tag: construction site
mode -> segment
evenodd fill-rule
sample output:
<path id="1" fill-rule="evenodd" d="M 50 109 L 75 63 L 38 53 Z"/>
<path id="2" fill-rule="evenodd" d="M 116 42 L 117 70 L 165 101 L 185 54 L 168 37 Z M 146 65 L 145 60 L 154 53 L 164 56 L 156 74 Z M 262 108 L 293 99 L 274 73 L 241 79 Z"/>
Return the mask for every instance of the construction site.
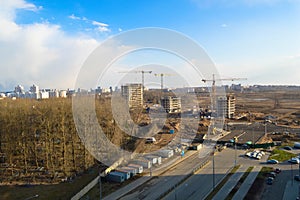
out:
<path id="1" fill-rule="evenodd" d="M 85 149 L 77 135 L 71 112 L 71 99 L 42 101 L 26 100 L 13 101 L 4 99 L 0 102 L 2 111 L 1 115 L 0 162 L 0 192 L 6 194 L 8 198 L 16 198 L 13 193 L 15 185 L 49 185 L 65 183 L 70 185 L 75 181 L 87 177 L 86 172 L 93 171 L 89 177 L 89 181 L 97 176 L 99 170 L 103 176 L 110 176 L 110 181 L 103 183 L 104 194 L 109 194 L 120 186 L 130 182 L 124 180 L 128 179 L 139 170 L 143 176 L 143 171 L 138 167 L 143 165 L 145 174 L 156 168 L 151 168 L 152 164 L 164 162 L 173 155 L 179 156 L 190 149 L 198 148 L 208 135 L 220 134 L 224 136 L 217 141 L 221 144 L 236 143 L 238 147 L 257 148 L 268 148 L 278 144 L 300 141 L 300 90 L 288 90 L 272 87 L 262 90 L 246 87 L 242 90 L 237 91 L 231 87 L 224 87 L 226 91 L 225 96 L 214 96 L 216 79 L 202 81 L 212 83 L 212 87 L 193 88 L 193 95 L 197 98 L 191 99 L 189 95 L 191 88 L 187 89 L 183 88 L 178 92 L 166 90 L 163 85 L 163 74 L 157 74 L 161 79 L 161 89 L 145 90 L 143 83 L 129 83 L 122 86 L 120 94 L 126 103 L 132 120 L 141 127 L 151 124 L 151 114 L 163 113 L 162 118 L 157 120 L 165 120 L 161 129 L 155 129 L 155 133 L 150 137 L 140 137 L 130 136 L 119 128 L 113 117 L 111 105 L 111 97 L 100 95 L 95 95 L 98 120 L 107 137 L 115 145 L 139 155 L 150 153 L 147 157 L 135 157 L 131 162 L 119 163 L 114 166 L 108 166 L 93 159 L 89 152 Z M 223 127 L 211 131 L 210 127 L 212 121 L 220 116 L 225 118 Z M 69 199 L 77 192 L 69 192 Z M 144 71 L 139 71 L 142 75 L 144 82 Z M 215 107 L 211 102 L 215 100 Z M 130 180 L 135 180 L 140 175 Z M 23 115 L 19 114 L 21 109 Z M 27 127 L 28 122 L 31 126 Z"/>

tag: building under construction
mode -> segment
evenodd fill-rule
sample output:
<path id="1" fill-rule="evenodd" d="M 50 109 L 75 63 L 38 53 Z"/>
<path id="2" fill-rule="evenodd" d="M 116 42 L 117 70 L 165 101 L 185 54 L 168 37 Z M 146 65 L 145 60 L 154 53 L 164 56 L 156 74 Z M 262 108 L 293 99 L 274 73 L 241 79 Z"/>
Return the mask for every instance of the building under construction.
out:
<path id="1" fill-rule="evenodd" d="M 217 98 L 217 116 L 223 116 L 230 119 L 234 117 L 235 111 L 235 102 L 236 100 L 234 95 L 231 94 L 226 96 L 220 97 Z"/>
<path id="2" fill-rule="evenodd" d="M 128 104 L 129 108 L 134 108 L 143 106 L 143 88 L 142 84 L 127 84 L 122 86 L 121 87 L 121 93 L 122 95 L 126 100 Z"/>
<path id="3" fill-rule="evenodd" d="M 162 107 L 166 110 L 167 113 L 180 113 L 181 111 L 181 98 L 177 97 L 169 96 L 165 97 L 162 97 L 161 102 Z"/>

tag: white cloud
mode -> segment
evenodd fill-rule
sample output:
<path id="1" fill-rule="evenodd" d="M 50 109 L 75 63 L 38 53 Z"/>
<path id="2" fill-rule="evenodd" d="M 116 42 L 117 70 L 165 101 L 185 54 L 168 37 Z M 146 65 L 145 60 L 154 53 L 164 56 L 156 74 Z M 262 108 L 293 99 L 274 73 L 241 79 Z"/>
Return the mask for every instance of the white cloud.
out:
<path id="1" fill-rule="evenodd" d="M 92 21 L 92 25 L 96 26 L 97 27 L 96 30 L 98 30 L 100 32 L 110 32 L 110 29 L 107 27 L 110 25 L 100 22 L 96 21 Z"/>
<path id="2" fill-rule="evenodd" d="M 16 11 L 18 9 L 22 9 L 36 12 L 37 11 L 42 9 L 42 6 L 38 6 L 38 7 L 35 5 L 27 2 L 23 0 L 1 0 L 0 3 L 0 19 L 4 19 L 3 18 L 11 20 L 15 19 Z"/>
<path id="3" fill-rule="evenodd" d="M 98 30 L 100 32 L 110 32 L 110 29 L 106 27 L 102 26 L 99 26 L 95 29 Z"/>
<path id="4" fill-rule="evenodd" d="M 76 20 L 80 20 L 81 18 L 76 16 L 73 14 L 69 16 L 67 16 L 71 19 Z"/>
<path id="5" fill-rule="evenodd" d="M 221 27 L 223 28 L 227 28 L 229 26 L 226 24 L 222 24 Z"/>
<path id="6" fill-rule="evenodd" d="M 96 26 L 108 27 L 108 24 L 103 23 L 95 21 L 92 21 L 92 24 Z"/>
<path id="7" fill-rule="evenodd" d="M 73 88 L 77 74 L 84 61 L 91 52 L 98 46 L 99 42 L 96 40 L 87 36 L 71 36 L 65 33 L 58 25 L 47 23 L 37 23 L 25 25 L 17 24 L 15 20 L 16 9 L 23 9 L 35 11 L 39 9 L 34 5 L 21 0 L 12 0 L 8 1 L 0 1 L 0 25 L 6 28 L 0 28 L 0 71 L 0 89 L 5 90 L 11 90 L 15 84 L 22 84 L 27 87 L 34 83 L 43 88 Z"/>

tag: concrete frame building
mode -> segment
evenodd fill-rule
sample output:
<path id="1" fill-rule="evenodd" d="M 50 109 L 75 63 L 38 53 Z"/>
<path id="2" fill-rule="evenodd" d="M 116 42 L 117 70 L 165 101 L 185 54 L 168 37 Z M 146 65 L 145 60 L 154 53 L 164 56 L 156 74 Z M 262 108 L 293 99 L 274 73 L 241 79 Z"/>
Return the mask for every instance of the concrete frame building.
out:
<path id="1" fill-rule="evenodd" d="M 166 96 L 168 97 L 163 97 L 161 100 L 161 104 L 164 109 L 165 109 L 167 113 L 180 113 L 181 111 L 181 99 L 180 97 Z"/>
<path id="2" fill-rule="evenodd" d="M 128 104 L 129 108 L 134 108 L 143 106 L 143 91 L 142 84 L 128 84 L 121 86 L 121 94 L 126 100 Z"/>
<path id="3" fill-rule="evenodd" d="M 234 117 L 235 111 L 235 102 L 236 100 L 234 95 L 231 94 L 226 96 L 220 97 L 218 97 L 217 102 L 217 116 L 220 117 L 224 116 L 225 117 L 230 119 Z"/>

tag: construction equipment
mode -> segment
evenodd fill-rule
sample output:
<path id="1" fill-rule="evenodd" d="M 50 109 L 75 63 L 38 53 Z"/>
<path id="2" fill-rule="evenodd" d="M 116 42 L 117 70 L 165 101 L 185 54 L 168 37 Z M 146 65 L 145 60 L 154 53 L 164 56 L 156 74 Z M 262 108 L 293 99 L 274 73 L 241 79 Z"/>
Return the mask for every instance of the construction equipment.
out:
<path id="1" fill-rule="evenodd" d="M 144 92 L 144 74 L 147 73 L 151 74 L 152 72 L 153 71 L 141 70 L 135 70 L 131 71 L 122 71 L 118 73 L 141 73 L 142 75 L 142 88 Z"/>
<path id="2" fill-rule="evenodd" d="M 245 78 L 229 78 L 219 79 L 215 79 L 215 74 L 213 74 L 213 78 L 209 80 L 210 79 L 203 79 L 201 80 L 205 83 L 208 82 L 212 82 L 212 92 L 215 96 L 216 89 L 216 86 L 215 85 L 216 81 L 228 81 L 243 80 L 248 80 Z"/>
<path id="3" fill-rule="evenodd" d="M 212 94 L 211 92 L 212 102 L 213 102 L 212 105 L 212 111 L 214 108 L 214 106 L 216 102 L 216 81 L 228 81 L 243 80 L 248 80 L 245 78 L 229 78 L 217 79 L 215 78 L 215 74 L 213 74 L 213 78 L 211 79 L 203 79 L 201 80 L 205 83 L 208 82 L 212 82 Z"/>
<path id="4" fill-rule="evenodd" d="M 158 74 L 153 74 L 156 76 L 160 76 L 161 78 L 161 91 L 163 91 L 163 86 L 164 88 L 163 83 L 163 77 L 166 76 L 171 76 L 174 74 L 160 73 Z"/>

